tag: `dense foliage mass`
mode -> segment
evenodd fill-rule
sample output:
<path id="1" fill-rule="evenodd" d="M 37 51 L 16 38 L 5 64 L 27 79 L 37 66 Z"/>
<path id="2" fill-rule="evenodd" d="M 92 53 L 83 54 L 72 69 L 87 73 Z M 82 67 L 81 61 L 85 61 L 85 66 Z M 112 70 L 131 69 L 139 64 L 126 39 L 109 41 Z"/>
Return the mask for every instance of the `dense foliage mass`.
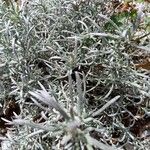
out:
<path id="1" fill-rule="evenodd" d="M 65 150 L 92 150 L 96 149 L 105 150 L 128 150 L 132 149 L 145 150 L 149 150 L 150 124 L 150 11 L 149 0 L 126 0 L 122 1 L 116 0 L 107 1 L 93 0 L 23 0 L 14 1 L 8 0 L 3 0 L 0 4 L 0 102 L 1 106 L 0 117 L 0 141 L 2 150 L 12 150 L 16 149 L 23 150 L 46 150 L 51 149 L 56 150 L 60 149 Z"/>

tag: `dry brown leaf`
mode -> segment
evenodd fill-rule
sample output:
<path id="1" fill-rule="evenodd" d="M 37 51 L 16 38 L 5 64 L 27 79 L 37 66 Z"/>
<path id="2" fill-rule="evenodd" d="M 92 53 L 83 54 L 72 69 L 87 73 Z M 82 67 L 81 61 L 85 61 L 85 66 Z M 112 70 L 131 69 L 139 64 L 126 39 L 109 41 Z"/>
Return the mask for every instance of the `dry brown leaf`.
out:
<path id="1" fill-rule="evenodd" d="M 150 3 L 150 0 L 143 0 L 146 2 Z"/>
<path id="2" fill-rule="evenodd" d="M 140 64 L 135 64 L 135 67 L 138 69 L 143 69 L 150 70 L 150 61 L 146 61 L 148 62 L 138 63 Z"/>

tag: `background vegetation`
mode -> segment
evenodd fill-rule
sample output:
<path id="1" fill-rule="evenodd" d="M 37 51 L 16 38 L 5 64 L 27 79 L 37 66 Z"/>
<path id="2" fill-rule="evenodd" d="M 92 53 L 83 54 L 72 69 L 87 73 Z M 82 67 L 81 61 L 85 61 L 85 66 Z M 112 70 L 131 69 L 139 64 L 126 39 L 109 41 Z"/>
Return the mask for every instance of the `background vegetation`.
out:
<path id="1" fill-rule="evenodd" d="M 150 122 L 150 22 L 150 6 L 148 0 L 127 0 L 123 1 L 115 0 L 108 1 L 90 0 L 58 0 L 6 1 L 0 2 L 0 101 L 1 105 L 0 118 L 0 141 L 2 150 L 13 150 L 17 149 L 22 150 L 44 150 L 51 149 L 56 150 L 60 149 L 67 150 L 77 149 L 90 150 L 98 149 L 105 150 L 107 149 L 112 150 L 120 149 L 125 150 L 135 149 L 142 150 L 149 150 Z"/>

